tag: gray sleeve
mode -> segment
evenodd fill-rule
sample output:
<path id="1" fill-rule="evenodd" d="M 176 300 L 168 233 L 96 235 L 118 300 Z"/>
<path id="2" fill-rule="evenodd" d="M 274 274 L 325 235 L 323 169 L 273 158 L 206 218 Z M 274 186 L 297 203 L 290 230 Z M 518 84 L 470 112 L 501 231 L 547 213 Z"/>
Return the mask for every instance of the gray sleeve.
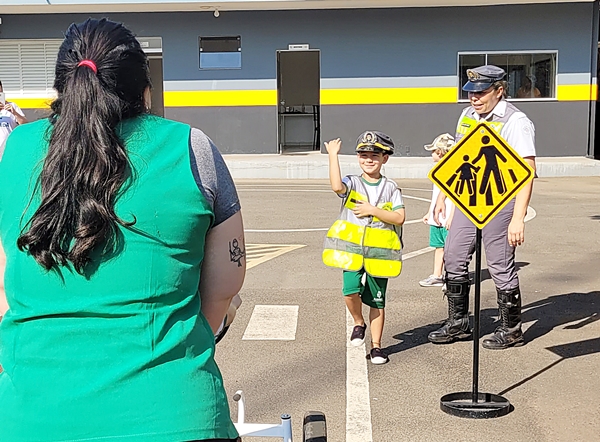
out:
<path id="1" fill-rule="evenodd" d="M 190 156 L 192 172 L 199 189 L 213 209 L 215 216 L 213 227 L 221 223 L 237 213 L 241 209 L 239 200 L 233 180 L 223 158 L 214 143 L 200 130 L 192 128 L 190 139 Z"/>

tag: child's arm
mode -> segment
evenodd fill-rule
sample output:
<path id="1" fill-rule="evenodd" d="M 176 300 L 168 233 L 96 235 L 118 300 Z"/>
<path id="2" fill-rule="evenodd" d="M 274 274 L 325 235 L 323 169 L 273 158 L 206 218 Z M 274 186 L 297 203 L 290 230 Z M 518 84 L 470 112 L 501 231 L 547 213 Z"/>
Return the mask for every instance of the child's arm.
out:
<path id="1" fill-rule="evenodd" d="M 398 225 L 399 226 L 403 225 L 405 220 L 405 208 L 400 208 L 394 211 L 384 210 L 376 207 L 365 201 L 357 201 L 353 210 L 355 215 L 360 218 L 367 216 L 373 216 L 388 224 Z"/>
<path id="2" fill-rule="evenodd" d="M 347 190 L 345 185 L 342 181 L 338 155 L 341 149 L 342 141 L 338 138 L 324 143 L 329 157 L 329 177 L 332 190 L 337 194 L 345 194 Z"/>

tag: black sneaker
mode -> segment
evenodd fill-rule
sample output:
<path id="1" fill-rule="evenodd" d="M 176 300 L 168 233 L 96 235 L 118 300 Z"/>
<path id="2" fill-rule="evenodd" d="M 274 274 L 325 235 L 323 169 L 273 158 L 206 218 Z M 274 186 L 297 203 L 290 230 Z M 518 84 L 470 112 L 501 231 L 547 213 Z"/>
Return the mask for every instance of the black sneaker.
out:
<path id="1" fill-rule="evenodd" d="M 370 354 L 370 358 L 372 363 L 376 365 L 380 365 L 389 362 L 389 358 L 387 356 L 381 348 L 372 348 Z"/>
<path id="2" fill-rule="evenodd" d="M 363 344 L 365 338 L 366 324 L 362 326 L 358 325 L 354 326 L 353 331 L 351 335 L 350 341 L 353 346 L 359 346 Z"/>

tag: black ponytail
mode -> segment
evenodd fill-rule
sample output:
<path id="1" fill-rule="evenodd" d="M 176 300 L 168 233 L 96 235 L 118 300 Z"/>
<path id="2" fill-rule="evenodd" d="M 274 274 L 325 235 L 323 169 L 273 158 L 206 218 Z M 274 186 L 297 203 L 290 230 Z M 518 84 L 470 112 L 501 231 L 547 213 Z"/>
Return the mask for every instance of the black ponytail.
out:
<path id="1" fill-rule="evenodd" d="M 150 85 L 147 58 L 133 34 L 122 25 L 111 21 L 90 19 L 83 23 L 70 25 L 59 51 L 54 85 L 59 97 L 51 104 L 49 147 L 38 182 L 41 192 L 41 204 L 23 230 L 17 242 L 19 249 L 29 251 L 39 264 L 48 270 L 71 263 L 76 271 L 82 275 L 91 260 L 90 254 L 99 247 L 102 257 L 113 252 L 120 225 L 127 226 L 133 224 L 121 220 L 114 211 L 116 199 L 132 173 L 126 149 L 116 131 L 118 123 L 126 119 L 138 116 L 145 112 L 144 92 Z M 80 65 L 81 60 L 89 60 L 94 64 Z"/>

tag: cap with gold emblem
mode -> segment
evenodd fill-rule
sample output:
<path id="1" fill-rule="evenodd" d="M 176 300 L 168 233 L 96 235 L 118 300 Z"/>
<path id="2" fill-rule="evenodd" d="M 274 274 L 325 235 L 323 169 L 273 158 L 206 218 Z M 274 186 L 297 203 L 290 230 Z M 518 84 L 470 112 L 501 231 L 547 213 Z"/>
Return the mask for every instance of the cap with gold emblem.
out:
<path id="1" fill-rule="evenodd" d="M 485 65 L 471 69 L 466 70 L 468 81 L 461 90 L 469 92 L 480 92 L 484 91 L 492 86 L 494 82 L 502 80 L 505 77 L 506 73 L 503 69 L 493 65 Z"/>
<path id="2" fill-rule="evenodd" d="M 394 144 L 391 138 L 382 132 L 376 131 L 366 131 L 360 135 L 357 140 L 356 152 L 366 152 L 370 151 L 375 152 L 380 152 L 391 155 L 394 153 Z"/>

